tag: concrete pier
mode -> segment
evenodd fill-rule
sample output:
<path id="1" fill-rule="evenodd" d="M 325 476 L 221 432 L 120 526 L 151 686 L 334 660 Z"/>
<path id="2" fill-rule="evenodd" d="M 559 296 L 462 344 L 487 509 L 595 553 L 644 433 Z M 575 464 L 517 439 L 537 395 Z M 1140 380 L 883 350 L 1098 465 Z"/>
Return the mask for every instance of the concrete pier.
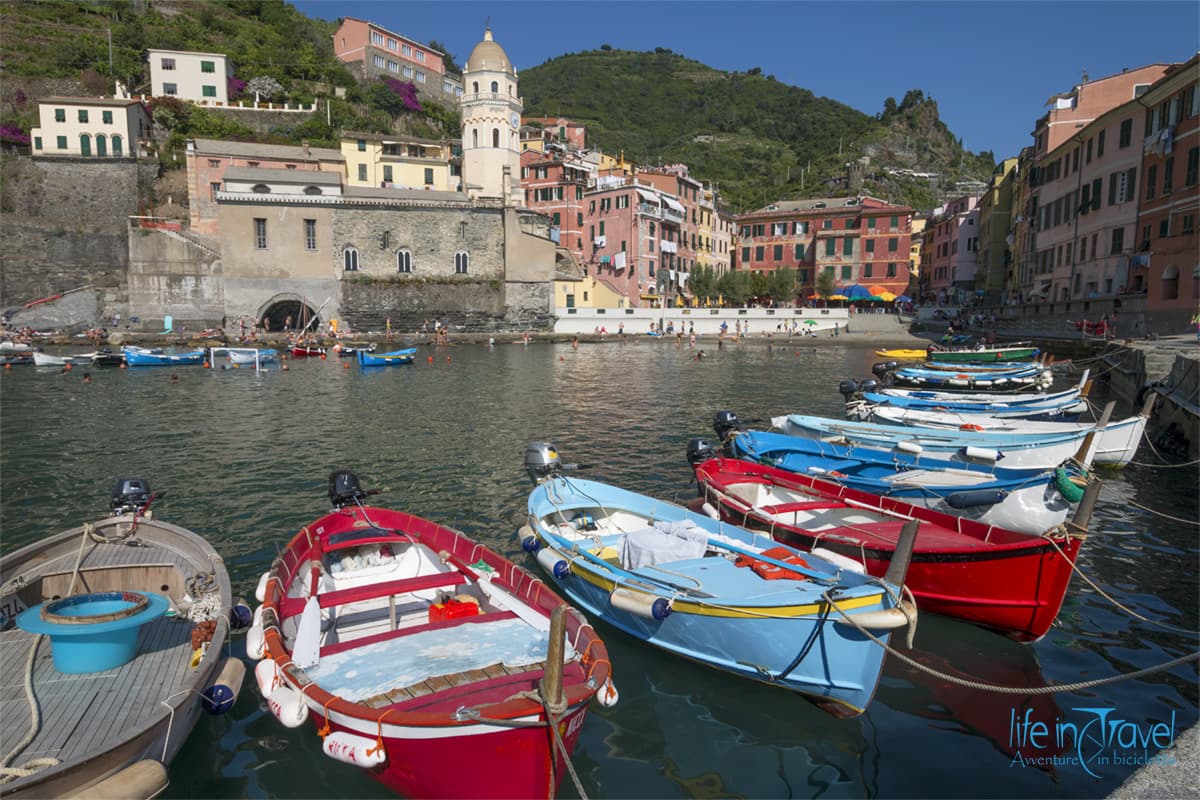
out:
<path id="1" fill-rule="evenodd" d="M 1175 763 L 1150 764 L 1139 769 L 1109 796 L 1110 800 L 1190 800 L 1196 796 L 1200 777 L 1200 729 L 1194 727 L 1178 736 L 1173 749 L 1160 752 L 1161 756 L 1173 756 Z"/>

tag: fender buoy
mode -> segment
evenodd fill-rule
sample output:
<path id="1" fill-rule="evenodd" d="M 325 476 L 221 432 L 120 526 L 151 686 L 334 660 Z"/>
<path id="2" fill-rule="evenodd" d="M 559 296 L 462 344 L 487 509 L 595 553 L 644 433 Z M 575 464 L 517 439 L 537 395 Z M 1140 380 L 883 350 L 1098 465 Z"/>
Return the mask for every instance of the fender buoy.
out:
<path id="1" fill-rule="evenodd" d="M 800 573 L 776 564 L 763 561 L 752 556 L 742 555 L 735 558 L 735 566 L 749 567 L 762 578 L 769 580 L 779 579 L 804 580 L 805 576 Z M 763 551 L 760 555 L 764 557 L 801 567 L 808 568 L 808 563 L 797 552 L 785 547 L 776 547 Z"/>
<path id="2" fill-rule="evenodd" d="M 386 750 L 381 746 L 377 746 L 375 740 L 343 731 L 336 731 L 324 736 L 322 748 L 326 755 L 341 762 L 366 768 L 376 766 L 383 763 L 386 759 Z"/>
<path id="3" fill-rule="evenodd" d="M 1084 492 L 1084 488 L 1076 483 L 1066 469 L 1062 467 L 1057 467 L 1054 473 L 1054 483 L 1056 488 L 1069 503 L 1077 503 L 1082 499 Z M 1086 473 L 1082 478 L 1086 484 Z"/>
<path id="4" fill-rule="evenodd" d="M 601 687 L 596 696 L 599 703 L 604 707 L 611 707 L 616 704 L 619 698 L 619 694 L 610 677 Z"/>
<path id="5" fill-rule="evenodd" d="M 968 431 L 974 431 L 981 432 L 985 430 L 983 426 L 973 423 L 965 423 L 959 426 L 959 430 Z"/>
<path id="6" fill-rule="evenodd" d="M 285 727 L 296 728 L 302 725 L 308 718 L 309 709 L 302 696 L 287 685 L 281 685 L 265 698 L 271 712 Z"/>
<path id="7" fill-rule="evenodd" d="M 276 662 L 272 659 L 264 659 L 255 666 L 255 679 L 261 695 L 266 698 L 282 684 L 283 680 Z"/>
<path id="8" fill-rule="evenodd" d="M 1001 490 L 984 489 L 980 490 L 967 491 L 952 493 L 946 497 L 947 504 L 956 509 L 962 509 L 986 505 L 993 505 L 1003 500 L 1008 493 Z"/>
<path id="9" fill-rule="evenodd" d="M 236 701 L 245 676 L 245 664 L 238 658 L 226 658 L 215 681 L 201 692 L 202 706 L 207 713 L 214 715 L 224 714 L 232 708 Z"/>
<path id="10" fill-rule="evenodd" d="M 270 575 L 269 571 L 262 574 L 256 586 L 255 595 L 256 600 L 260 603 L 264 602 L 266 588 Z"/>

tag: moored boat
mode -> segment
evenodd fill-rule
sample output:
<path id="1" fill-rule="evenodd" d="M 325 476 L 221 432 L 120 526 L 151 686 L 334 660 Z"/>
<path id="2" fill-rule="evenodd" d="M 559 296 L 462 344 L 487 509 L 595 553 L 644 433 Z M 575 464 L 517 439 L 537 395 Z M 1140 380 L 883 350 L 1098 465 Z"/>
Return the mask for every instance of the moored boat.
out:
<path id="1" fill-rule="evenodd" d="M 873 575 L 883 574 L 895 552 L 898 533 L 907 520 L 918 520 L 920 525 L 906 582 L 920 609 L 966 620 L 999 631 L 1020 641 L 1035 641 L 1045 634 L 1059 612 L 1100 486 L 1099 482 L 1090 483 L 1069 529 L 1057 526 L 1036 537 L 914 506 L 899 499 L 878 496 L 820 479 L 738 459 L 717 457 L 697 460 L 693 465 L 706 511 L 732 523 L 766 531 L 782 542 L 860 566 Z"/>
<path id="2" fill-rule="evenodd" d="M 49 354 L 42 351 L 34 351 L 32 355 L 34 365 L 42 367 L 60 367 L 68 365 L 76 366 L 89 365 L 93 363 L 96 357 L 96 353 L 60 355 Z"/>
<path id="3" fill-rule="evenodd" d="M 928 352 L 926 349 L 905 349 L 886 349 L 876 350 L 875 354 L 880 357 L 898 360 L 902 361 L 925 360 Z"/>
<path id="4" fill-rule="evenodd" d="M 964 364 L 959 370 L 928 369 L 921 367 L 900 367 L 891 372 L 891 379 L 895 384 L 913 386 L 973 390 L 1004 391 L 1031 388 L 1048 388 L 1054 380 L 1050 371 L 1039 366 L 1032 366 L 992 370 L 974 370 Z"/>
<path id="5" fill-rule="evenodd" d="M 157 352 L 134 346 L 126 346 L 122 348 L 126 364 L 131 367 L 138 366 L 168 366 L 203 365 L 205 357 L 205 350 L 197 350 L 180 353 Z"/>
<path id="6" fill-rule="evenodd" d="M 362 366 L 382 366 L 411 365 L 414 361 L 416 348 L 409 348 L 385 353 L 373 353 L 360 350 L 356 353 L 358 363 Z"/>
<path id="7" fill-rule="evenodd" d="M 906 557 L 902 551 L 884 580 L 876 580 L 817 556 L 774 544 L 769 536 L 729 525 L 677 505 L 601 483 L 567 476 L 553 445 L 537 442 L 528 446 L 525 467 L 536 484 L 528 499 L 528 522 L 518 534 L 524 548 L 573 602 L 632 636 L 662 650 L 744 678 L 795 691 L 836 716 L 854 716 L 864 711 L 874 694 L 884 657 L 883 649 L 860 632 L 858 625 L 885 641 L 891 630 L 915 621 L 915 609 L 900 604 Z"/>
<path id="8" fill-rule="evenodd" d="M 1035 358 L 1041 351 L 1037 347 L 1027 343 L 1015 343 L 1010 345 L 995 347 L 986 347 L 971 349 L 953 349 L 943 350 L 935 349 L 929 352 L 929 360 L 936 362 L 979 363 L 1014 361 L 1023 361 Z"/>
<path id="9" fill-rule="evenodd" d="M 275 362 L 278 357 L 278 351 L 270 348 L 213 348 L 213 356 L 218 355 L 223 351 L 230 364 L 241 365 L 261 365 Z"/>
<path id="10" fill-rule="evenodd" d="M 89 789 L 104 797 L 154 797 L 166 784 L 165 766 L 176 756 L 203 710 L 220 714 L 232 707 L 245 673 L 241 660 L 223 658 L 222 650 L 231 624 L 232 603 L 229 579 L 219 554 L 198 534 L 152 517 L 149 506 L 158 497 L 141 478 L 121 478 L 112 492 L 111 515 L 32 543 L 0 558 L 0 696 L 7 742 L 22 744 L 7 753 L 0 791 L 7 798 L 74 797 Z"/>
<path id="11" fill-rule="evenodd" d="M 260 606 L 247 638 L 248 654 L 257 659 L 256 679 L 272 713 L 289 728 L 313 721 L 327 756 L 368 770 L 372 777 L 403 796 L 429 798 L 497 797 L 552 797 L 578 737 L 592 698 L 615 702 L 607 651 L 587 621 L 529 573 L 459 532 L 403 512 L 362 505 L 367 495 L 352 472 L 338 471 L 330 476 L 329 495 L 335 509 L 300 529 L 259 583 Z"/>
<path id="12" fill-rule="evenodd" d="M 314 357 L 319 358 L 325 356 L 326 352 L 325 348 L 311 345 L 293 345 L 290 349 L 290 353 L 293 358 L 301 358 Z"/>

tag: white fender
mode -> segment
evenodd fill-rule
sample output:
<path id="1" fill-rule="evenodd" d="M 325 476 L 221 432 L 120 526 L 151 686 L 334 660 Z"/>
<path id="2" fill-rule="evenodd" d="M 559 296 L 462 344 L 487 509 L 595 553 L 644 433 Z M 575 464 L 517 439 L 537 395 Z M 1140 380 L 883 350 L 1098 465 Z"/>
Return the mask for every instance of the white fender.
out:
<path id="1" fill-rule="evenodd" d="M 999 459 L 1000 454 L 996 449 L 971 446 L 967 446 L 964 451 L 964 455 L 968 458 L 993 463 Z"/>
<path id="2" fill-rule="evenodd" d="M 271 659 L 264 659 L 255 666 L 255 678 L 261 695 L 266 698 L 277 688 L 283 684 L 283 678 L 275 660 Z"/>
<path id="3" fill-rule="evenodd" d="M 598 691 L 596 697 L 601 706 L 606 707 L 612 707 L 619 701 L 619 694 L 610 677 L 605 682 Z"/>
<path id="4" fill-rule="evenodd" d="M 900 607 L 895 607 L 888 609 L 853 613 L 846 615 L 864 628 L 875 630 L 892 630 L 903 627 L 909 623 L 910 616 L 916 616 L 916 607 L 907 601 L 903 601 Z M 849 623 L 839 618 L 837 622 L 849 625 Z"/>
<path id="5" fill-rule="evenodd" d="M 285 727 L 294 728 L 301 726 L 307 719 L 309 711 L 307 705 L 301 695 L 286 685 L 282 685 L 275 689 L 266 699 L 268 707 L 272 713 Z"/>
<path id="6" fill-rule="evenodd" d="M 324 736 L 322 748 L 326 755 L 338 761 L 362 767 L 372 767 L 383 763 L 386 759 L 386 752 L 383 747 L 378 746 L 375 740 L 343 731 L 336 731 Z"/>
<path id="7" fill-rule="evenodd" d="M 270 574 L 269 571 L 263 573 L 258 582 L 255 592 L 255 597 L 260 604 L 265 600 L 265 592 Z"/>
<path id="8" fill-rule="evenodd" d="M 712 504 L 706 501 L 701 507 L 701 510 L 708 516 L 714 519 L 720 519 L 720 515 L 716 508 L 714 508 Z"/>
<path id="9" fill-rule="evenodd" d="M 251 659 L 256 661 L 262 659 L 265 651 L 265 635 L 261 624 L 255 624 L 247 629 L 246 642 L 247 656 Z"/>
<path id="10" fill-rule="evenodd" d="M 923 447 L 916 443 L 905 441 L 896 442 L 895 449 L 912 454 L 918 455 L 923 452 Z"/>
<path id="11" fill-rule="evenodd" d="M 78 800 L 104 800 L 117 797 L 156 797 L 168 787 L 168 774 L 164 765 L 153 759 L 144 759 L 130 765 L 86 789 L 71 794 Z"/>

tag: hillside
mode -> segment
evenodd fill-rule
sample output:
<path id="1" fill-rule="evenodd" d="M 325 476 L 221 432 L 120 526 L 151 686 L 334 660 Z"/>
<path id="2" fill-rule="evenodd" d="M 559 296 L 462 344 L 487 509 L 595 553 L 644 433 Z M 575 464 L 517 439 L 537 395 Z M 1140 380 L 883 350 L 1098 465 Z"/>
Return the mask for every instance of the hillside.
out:
<path id="1" fill-rule="evenodd" d="M 833 180 L 846 177 L 845 163 L 865 157 L 863 192 L 929 209 L 960 180 L 986 181 L 995 166 L 991 153 L 968 153 L 938 117 L 936 103 L 915 89 L 898 104 L 891 98 L 876 118 L 837 102 L 782 83 L 757 71 L 726 73 L 660 48 L 653 53 L 603 49 L 562 56 L 520 73 L 526 115 L 565 116 L 587 124 L 589 145 L 647 164 L 687 163 L 694 177 L 718 183 L 723 199 L 736 211 L 750 210 L 772 200 L 815 196 L 847 190 Z M 935 181 L 886 174 L 885 167 L 938 174 Z"/>

